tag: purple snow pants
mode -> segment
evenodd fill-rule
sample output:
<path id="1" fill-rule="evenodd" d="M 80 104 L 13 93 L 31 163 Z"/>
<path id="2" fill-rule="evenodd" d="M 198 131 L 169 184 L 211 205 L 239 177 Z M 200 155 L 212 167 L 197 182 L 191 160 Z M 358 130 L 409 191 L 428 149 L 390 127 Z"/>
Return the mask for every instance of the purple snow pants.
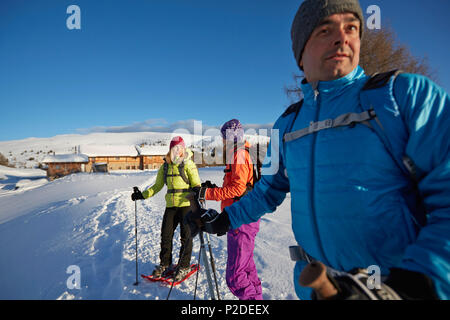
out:
<path id="1" fill-rule="evenodd" d="M 253 258 L 253 254 L 256 234 L 259 232 L 259 221 L 250 224 L 243 225 L 237 229 L 229 231 L 227 235 L 228 258 L 227 262 L 226 277 L 227 285 L 232 293 L 241 300 L 263 300 L 261 282 L 258 277 L 256 267 Z"/>

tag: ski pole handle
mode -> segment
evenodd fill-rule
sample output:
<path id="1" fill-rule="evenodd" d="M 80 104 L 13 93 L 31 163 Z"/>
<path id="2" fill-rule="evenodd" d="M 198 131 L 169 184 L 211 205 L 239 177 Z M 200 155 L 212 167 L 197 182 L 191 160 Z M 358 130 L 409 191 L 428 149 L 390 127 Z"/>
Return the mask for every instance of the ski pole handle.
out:
<path id="1" fill-rule="evenodd" d="M 136 187 L 133 187 L 134 194 L 135 193 L 139 193 L 139 188 L 135 186 Z"/>
<path id="2" fill-rule="evenodd" d="M 328 299 L 338 294 L 338 290 L 336 288 L 330 280 L 327 275 L 326 266 L 320 262 L 316 261 L 307 265 L 303 270 L 300 275 L 299 280 L 300 285 L 304 287 L 308 287 L 314 289 L 318 299 L 323 300 Z"/>

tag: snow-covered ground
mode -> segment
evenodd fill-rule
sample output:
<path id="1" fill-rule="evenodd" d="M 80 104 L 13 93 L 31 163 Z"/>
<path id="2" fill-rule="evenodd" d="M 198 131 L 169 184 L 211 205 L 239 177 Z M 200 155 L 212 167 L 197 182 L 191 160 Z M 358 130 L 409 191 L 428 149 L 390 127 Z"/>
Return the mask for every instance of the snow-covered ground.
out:
<path id="1" fill-rule="evenodd" d="M 156 178 L 156 171 L 99 173 L 78 173 L 50 182 L 45 179 L 45 170 L 14 169 L 0 166 L 0 299 L 166 299 L 169 287 L 141 280 L 139 286 L 133 286 L 135 279 L 135 243 L 134 204 L 130 199 L 133 185 L 143 189 L 151 185 Z M 272 300 L 297 299 L 293 287 L 292 272 L 294 265 L 289 259 L 288 246 L 295 243 L 291 229 L 289 197 L 274 213 L 263 217 L 259 234 L 256 239 L 255 261 L 263 286 L 263 298 Z M 150 273 L 159 262 L 160 230 L 165 204 L 165 188 L 154 197 L 137 203 L 138 231 L 139 273 Z M 225 299 L 236 299 L 228 290 L 225 280 L 226 257 L 226 237 L 211 236 L 211 244 L 215 258 L 221 297 Z M 194 276 L 172 290 L 171 299 L 193 299 Z M 223 177 L 222 167 L 199 169 L 202 180 L 209 180 L 220 185 Z M 67 282 L 74 272 L 67 268 L 74 265 L 80 269 L 81 289 L 69 289 Z M 202 270 L 199 275 L 197 299 L 208 299 L 206 274 Z M 199 240 L 195 239 L 191 262 L 198 262 Z M 179 234 L 177 229 L 174 239 L 174 261 L 178 260 Z M 206 206 L 219 209 L 219 203 L 208 201 Z"/>

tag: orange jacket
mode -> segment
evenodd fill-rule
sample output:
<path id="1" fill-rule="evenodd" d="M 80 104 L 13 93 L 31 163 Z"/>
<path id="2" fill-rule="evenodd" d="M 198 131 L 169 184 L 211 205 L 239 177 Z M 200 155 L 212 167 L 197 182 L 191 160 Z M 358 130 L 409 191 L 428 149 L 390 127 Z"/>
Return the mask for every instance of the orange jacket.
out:
<path id="1" fill-rule="evenodd" d="M 249 153 L 241 146 L 234 155 L 232 164 L 227 164 L 226 166 L 223 187 L 219 188 L 208 188 L 205 193 L 205 200 L 210 200 L 221 201 L 221 210 L 235 202 L 235 197 L 241 197 L 246 190 L 248 182 L 253 185 L 253 165 Z M 230 150 L 227 159 L 229 159 L 234 150 Z M 245 147 L 250 148 L 250 145 L 246 140 Z"/>

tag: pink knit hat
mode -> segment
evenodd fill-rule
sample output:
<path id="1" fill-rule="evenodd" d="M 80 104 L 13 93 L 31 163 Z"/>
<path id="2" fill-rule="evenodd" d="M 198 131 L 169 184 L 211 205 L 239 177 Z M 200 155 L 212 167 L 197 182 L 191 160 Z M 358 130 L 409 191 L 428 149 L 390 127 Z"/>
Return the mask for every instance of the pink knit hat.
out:
<path id="1" fill-rule="evenodd" d="M 185 147 L 185 143 L 181 136 L 176 136 L 173 138 L 172 139 L 170 143 L 170 147 L 168 148 L 172 149 L 174 146 L 179 145 L 183 145 L 181 146 Z"/>

